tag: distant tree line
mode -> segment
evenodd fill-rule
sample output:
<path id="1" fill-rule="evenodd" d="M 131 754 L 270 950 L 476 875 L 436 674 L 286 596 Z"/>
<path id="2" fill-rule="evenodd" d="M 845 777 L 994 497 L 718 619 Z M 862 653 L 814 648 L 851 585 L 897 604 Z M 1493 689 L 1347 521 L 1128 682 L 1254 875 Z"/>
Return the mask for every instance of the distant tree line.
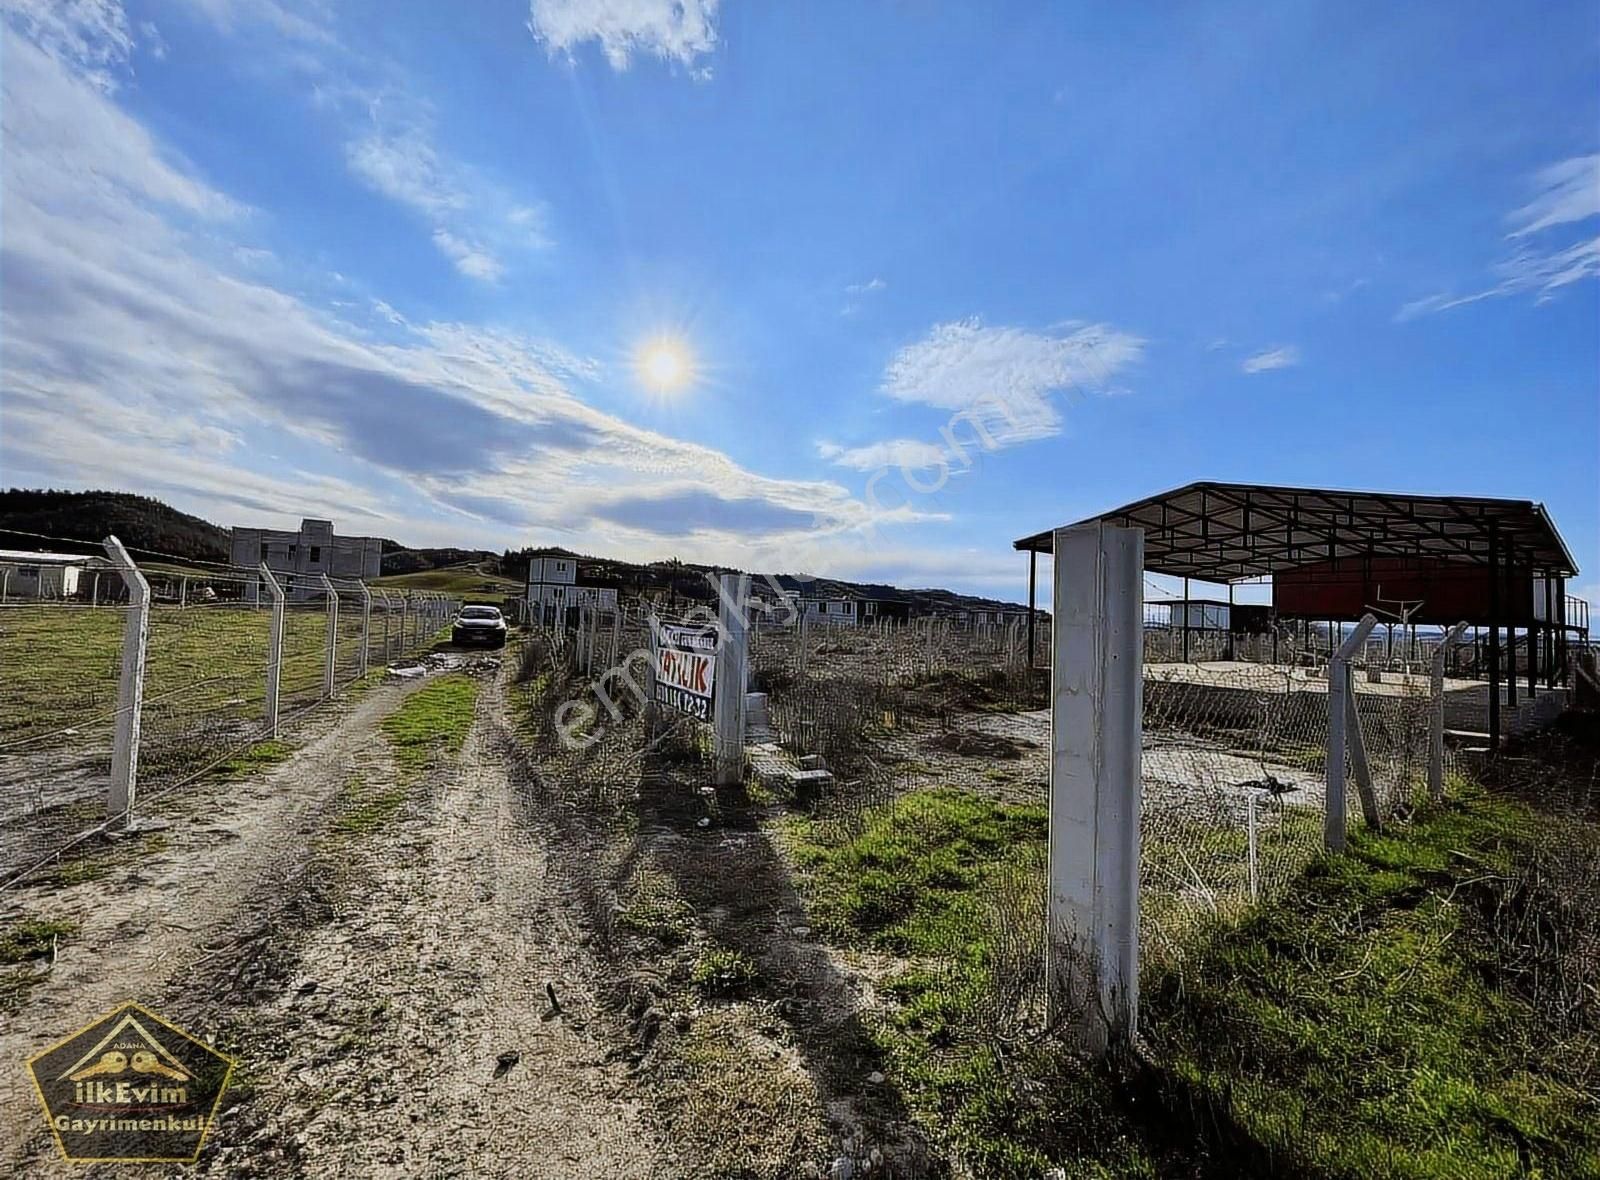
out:
<path id="1" fill-rule="evenodd" d="M 154 498 L 122 492 L 11 488 L 0 493 L 0 547 L 33 550 L 70 549 L 57 541 L 41 540 L 36 534 L 79 542 L 78 551 L 101 553 L 99 545 L 107 535 L 116 535 L 126 546 L 183 558 L 217 562 L 228 561 L 229 532 L 202 519 L 177 510 Z"/>

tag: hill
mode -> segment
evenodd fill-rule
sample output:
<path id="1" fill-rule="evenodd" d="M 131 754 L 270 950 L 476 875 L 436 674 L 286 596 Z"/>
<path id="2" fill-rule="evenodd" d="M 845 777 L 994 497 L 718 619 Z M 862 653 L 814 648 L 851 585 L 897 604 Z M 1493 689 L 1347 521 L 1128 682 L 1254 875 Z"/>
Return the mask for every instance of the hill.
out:
<path id="1" fill-rule="evenodd" d="M 125 492 L 10 489 L 0 493 L 0 547 L 31 549 L 72 546 L 40 538 L 66 538 L 98 552 L 101 539 L 113 532 L 131 549 L 200 561 L 225 562 L 229 559 L 229 530 L 173 508 L 157 499 Z M 487 550 L 449 547 L 413 548 L 386 537 L 382 542 L 382 578 L 389 584 L 493 597 L 514 594 L 525 584 L 530 560 L 536 556 L 565 556 L 578 561 L 580 582 L 617 587 L 625 595 L 662 595 L 684 602 L 713 602 L 715 574 L 740 570 L 673 559 L 647 563 L 580 554 L 557 546 L 508 550 L 499 555 Z M 882 584 L 785 573 L 768 575 L 786 588 L 811 595 L 906 600 L 915 616 L 965 609 L 1014 608 L 1016 604 L 934 588 L 904 589 Z"/>
<path id="2" fill-rule="evenodd" d="M 154 498 L 121 492 L 10 489 L 0 493 L 0 547 L 31 549 L 62 547 L 58 542 L 42 540 L 39 536 L 70 539 L 95 548 L 109 534 L 115 534 L 126 546 L 191 559 L 222 562 L 228 559 L 229 531 L 196 517 L 179 511 Z"/>
<path id="3" fill-rule="evenodd" d="M 532 557 L 558 556 L 576 559 L 580 583 L 615 587 L 626 594 L 666 595 L 679 601 L 714 602 L 713 578 L 721 572 L 743 572 L 733 567 L 699 564 L 673 559 L 643 564 L 580 554 L 563 548 L 543 547 L 505 551 L 498 560 L 498 573 L 524 584 Z M 785 590 L 797 591 L 807 596 L 902 600 L 910 604 L 911 615 L 946 614 L 956 610 L 1017 609 L 1020 604 L 938 588 L 902 588 L 885 584 L 789 573 L 756 573 L 757 578 L 770 578 Z"/>

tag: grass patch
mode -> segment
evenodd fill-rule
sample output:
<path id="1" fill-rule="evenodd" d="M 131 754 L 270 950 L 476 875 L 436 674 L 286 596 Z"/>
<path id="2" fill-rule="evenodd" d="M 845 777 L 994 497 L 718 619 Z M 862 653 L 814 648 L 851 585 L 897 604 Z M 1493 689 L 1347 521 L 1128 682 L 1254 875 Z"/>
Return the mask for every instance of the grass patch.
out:
<path id="1" fill-rule="evenodd" d="M 790 819 L 784 826 L 816 924 L 837 939 L 901 954 L 906 966 L 877 984 L 887 1003 L 872 1031 L 914 1116 L 941 1150 L 969 1174 L 1019 1180 L 1062 1166 L 1068 1175 L 1121 1176 L 1499 1177 L 1600 1176 L 1600 1029 L 1583 997 L 1594 972 L 1563 958 L 1574 937 L 1591 938 L 1600 897 L 1591 898 L 1596 830 L 1588 826 L 1575 872 L 1552 869 L 1553 822 L 1515 802 L 1478 793 L 1380 835 L 1355 832 L 1347 855 L 1319 859 L 1284 885 L 1278 901 L 1196 933 L 1177 966 L 1147 968 L 1140 1016 L 1148 1057 L 1087 1063 L 1048 1040 L 988 1032 L 996 1027 L 995 966 L 1016 955 L 1006 942 L 1019 923 L 995 920 L 995 885 L 1045 833 L 1041 810 L 1009 807 L 955 790 L 912 793 L 865 816 L 853 835 L 831 839 L 826 823 Z M 1232 862 L 1241 850 L 1220 834 L 1208 853 Z M 1566 990 L 1553 993 L 1547 981 L 1563 972 Z"/>
<path id="2" fill-rule="evenodd" d="M 35 968 L 34 963 L 50 958 L 55 952 L 58 942 L 72 938 L 79 930 L 78 924 L 69 920 L 45 919 L 29 916 L 18 919 L 0 930 L 0 1012 L 14 1012 L 20 1008 L 32 987 L 43 980 L 49 968 Z"/>
<path id="3" fill-rule="evenodd" d="M 747 995 L 759 983 L 760 973 L 755 963 L 739 951 L 728 949 L 715 949 L 702 954 L 694 965 L 691 980 L 696 989 L 707 997 L 729 999 Z"/>
<path id="4" fill-rule="evenodd" d="M 792 819 L 787 829 L 792 852 L 805 878 L 813 924 L 838 941 L 860 943 L 907 955 L 938 953 L 948 947 L 981 941 L 980 912 L 974 905 L 974 892 L 994 866 L 1028 844 L 1043 844 L 1048 821 L 1043 807 L 1004 804 L 963 790 L 939 788 L 909 793 L 866 815 L 859 835 L 840 843 L 829 842 L 827 825 Z"/>
<path id="5" fill-rule="evenodd" d="M 362 776 L 357 775 L 352 778 L 341 793 L 338 815 L 333 826 L 337 833 L 354 836 L 368 835 L 387 826 L 405 804 L 409 792 L 402 786 L 376 787 L 368 785 Z"/>
<path id="6" fill-rule="evenodd" d="M 1484 916 L 1515 881 L 1518 857 L 1554 838 L 1550 822 L 1514 802 L 1479 794 L 1387 835 L 1355 834 L 1349 855 L 1319 861 L 1291 886 L 1284 899 L 1214 937 L 1182 973 L 1161 979 L 1144 1005 L 1147 1034 L 1167 1065 L 1243 1136 L 1326 1176 L 1579 1176 L 1600 1174 L 1600 1097 L 1558 1068 L 1561 1048 L 1538 1037 L 1539 1017 L 1504 972 L 1501 941 Z"/>
<path id="7" fill-rule="evenodd" d="M 62 888 L 104 880 L 117 869 L 134 866 L 169 849 L 171 842 L 166 832 L 155 831 L 121 836 L 113 843 L 107 843 L 103 837 L 96 837 L 68 851 L 55 863 L 29 878 L 30 885 L 41 888 Z"/>
<path id="8" fill-rule="evenodd" d="M 681 896 L 670 876 L 655 868 L 641 867 L 635 872 L 624 891 L 624 899 L 615 919 L 617 929 L 655 940 L 667 947 L 681 946 L 691 938 L 695 930 L 695 911 Z"/>
<path id="9" fill-rule="evenodd" d="M 49 957 L 59 940 L 72 937 L 78 930 L 77 923 L 66 920 L 23 917 L 0 931 L 0 965 L 18 964 Z"/>
<path id="10" fill-rule="evenodd" d="M 654 1082 L 660 1093 L 666 1133 L 679 1154 L 681 1173 L 693 1180 L 717 1180 L 794 1175 L 794 1160 L 821 1158 L 828 1139 L 816 1088 L 805 1070 L 792 1061 L 776 1060 L 774 1043 L 751 1032 L 730 1009 L 701 1013 L 688 1035 L 672 1040 L 656 1068 Z"/>
<path id="11" fill-rule="evenodd" d="M 295 747 L 282 739 L 272 738 L 254 743 L 218 765 L 212 773 L 214 777 L 229 781 L 243 779 L 282 763 L 294 752 Z"/>
<path id="12" fill-rule="evenodd" d="M 415 776 L 442 754 L 455 754 L 459 751 L 472 724 L 478 691 L 477 682 L 469 677 L 451 674 L 432 680 L 406 698 L 400 707 L 382 721 L 382 729 L 390 740 L 402 777 Z"/>

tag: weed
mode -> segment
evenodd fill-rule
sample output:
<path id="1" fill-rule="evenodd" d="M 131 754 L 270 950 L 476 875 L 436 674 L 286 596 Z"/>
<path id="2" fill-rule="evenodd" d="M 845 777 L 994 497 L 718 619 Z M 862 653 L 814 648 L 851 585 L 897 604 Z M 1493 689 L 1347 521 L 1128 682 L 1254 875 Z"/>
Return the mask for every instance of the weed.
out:
<path id="1" fill-rule="evenodd" d="M 478 689 L 478 683 L 469 677 L 451 674 L 439 677 L 412 693 L 381 725 L 394 750 L 396 762 L 403 777 L 417 775 L 442 753 L 453 754 L 459 752 L 473 721 Z"/>
<path id="2" fill-rule="evenodd" d="M 0 931 L 0 964 L 17 964 L 47 957 L 54 951 L 58 940 L 72 937 L 78 930 L 77 923 L 66 920 L 23 917 Z"/>
<path id="3" fill-rule="evenodd" d="M 696 961 L 691 978 L 694 985 L 703 995 L 715 998 L 737 998 L 748 994 L 759 982 L 760 974 L 756 964 L 738 951 L 727 949 L 718 949 L 706 952 Z"/>
<path id="4" fill-rule="evenodd" d="M 362 776 L 357 775 L 352 778 L 341 793 L 337 818 L 334 823 L 334 830 L 339 833 L 355 836 L 367 835 L 386 827 L 404 805 L 408 792 L 404 786 L 370 787 Z"/>

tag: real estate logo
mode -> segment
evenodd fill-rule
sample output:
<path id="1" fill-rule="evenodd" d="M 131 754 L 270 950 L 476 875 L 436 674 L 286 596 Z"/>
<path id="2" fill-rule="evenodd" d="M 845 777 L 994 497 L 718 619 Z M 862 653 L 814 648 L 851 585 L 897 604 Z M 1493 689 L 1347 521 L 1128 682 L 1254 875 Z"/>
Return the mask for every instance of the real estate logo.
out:
<path id="1" fill-rule="evenodd" d="M 70 1161 L 191 1162 L 197 1158 L 235 1064 L 233 1060 L 136 1003 L 127 1002 L 27 1061 L 48 1122 L 65 1158 Z"/>

